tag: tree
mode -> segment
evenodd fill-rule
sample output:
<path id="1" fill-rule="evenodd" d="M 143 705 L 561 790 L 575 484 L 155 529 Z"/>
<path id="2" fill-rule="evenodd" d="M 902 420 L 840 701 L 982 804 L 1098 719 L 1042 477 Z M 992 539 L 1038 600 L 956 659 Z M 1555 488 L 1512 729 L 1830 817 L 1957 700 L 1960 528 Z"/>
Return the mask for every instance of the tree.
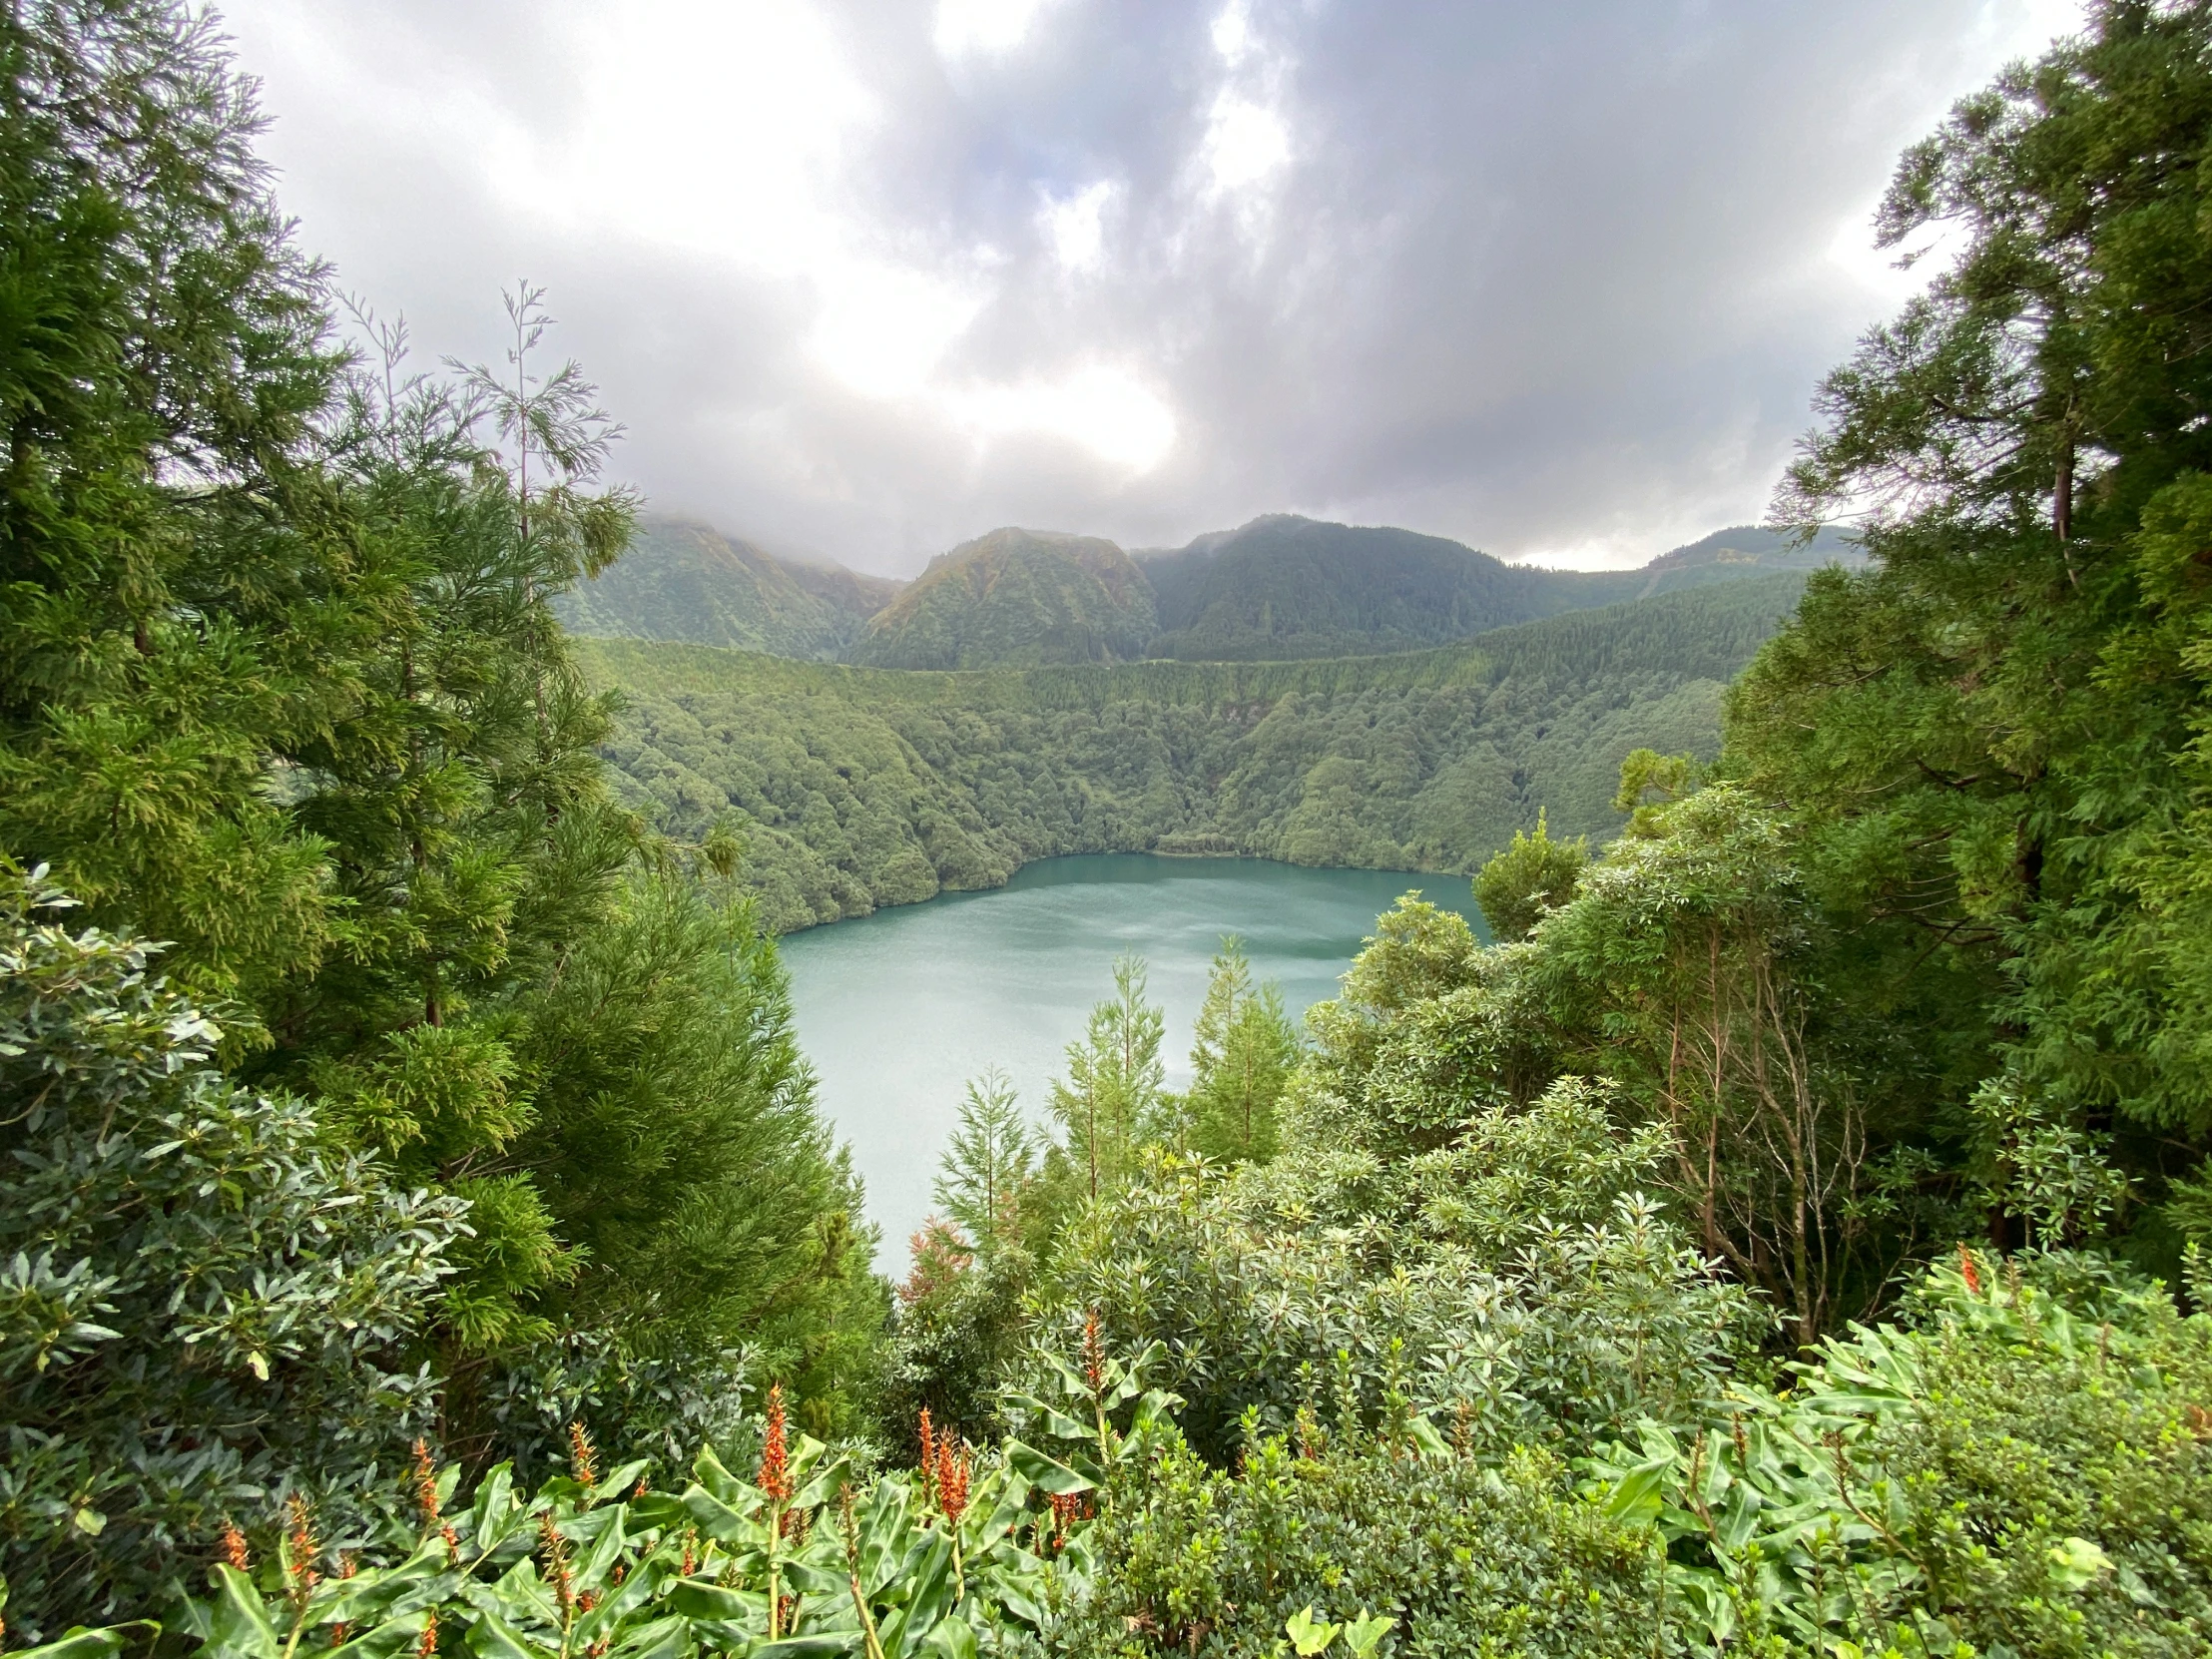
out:
<path id="1" fill-rule="evenodd" d="M 1569 900 L 1588 862 L 1586 838 L 1555 841 L 1549 837 L 1545 812 L 1540 808 L 1533 835 L 1516 830 L 1511 844 L 1488 860 L 1474 879 L 1474 894 L 1495 939 L 1509 941 L 1524 937 L 1545 912 Z"/>
<path id="2" fill-rule="evenodd" d="M 284 975 L 311 971 L 341 940 L 342 907 L 324 882 L 321 843 L 280 805 L 269 761 L 337 717 L 381 625 L 374 572 L 356 564 L 314 464 L 315 423 L 328 404 L 340 358 L 328 341 L 322 271 L 292 245 L 251 144 L 261 125 L 249 85 L 230 71 L 216 18 L 164 0 L 53 0 L 0 15 L 0 248 L 6 249 L 0 391 L 0 845 L 52 867 L 97 922 L 174 941 L 166 967 L 179 982 L 245 1002 L 228 1021 L 235 1046 L 257 1041 L 256 1002 Z"/>
<path id="3" fill-rule="evenodd" d="M 1841 507 L 1863 515 L 1871 568 L 1817 575 L 1798 617 L 1730 693 L 1727 767 L 1801 818 L 1813 883 L 1868 945 L 1861 982 L 1907 1017 L 1943 1009 L 1930 1059 L 1960 1098 L 1988 1074 L 2074 1132 L 2115 1133 L 2112 1153 L 2153 1198 L 2212 1147 L 2212 1081 L 2200 1036 L 2212 1023 L 2205 874 L 2208 683 L 2198 641 L 2212 594 L 2199 556 L 2212 515 L 2211 247 L 2199 232 L 2212 113 L 2212 6 L 2104 0 L 2082 33 L 1960 103 L 1938 133 L 1907 153 L 1880 216 L 1881 242 L 1907 256 L 1939 230 L 1960 250 L 1953 264 L 1822 385 L 1819 416 L 1777 502 L 1778 515 L 1806 524 Z M 2139 1247 L 2171 1272 L 2174 1240 L 2152 1228 Z M 2001 1243 L 2019 1223 L 2000 1207 L 1989 1218 Z"/>
<path id="4" fill-rule="evenodd" d="M 1015 1091 L 1005 1073 L 994 1065 L 967 1084 L 957 1123 L 941 1160 L 934 1188 L 935 1200 L 981 1252 L 987 1253 L 1014 1234 L 1021 1193 L 1036 1172 L 1035 1135 L 1018 1107 Z"/>
<path id="5" fill-rule="evenodd" d="M 1207 1157 L 1227 1161 L 1264 1161 L 1273 1156 L 1277 1142 L 1276 1107 L 1301 1052 L 1296 1028 L 1285 1011 L 1280 986 L 1271 981 L 1254 989 L 1242 941 L 1232 935 L 1213 959 L 1207 993 L 1196 1025 L 1191 1056 L 1195 1081 L 1183 1105 L 1194 1149 Z"/>
<path id="6" fill-rule="evenodd" d="M 612 800 L 598 754 L 612 710 L 573 662 L 549 601 L 623 550 L 634 500 L 593 480 L 614 431 L 577 366 L 542 362 L 548 317 L 527 284 L 508 299 L 515 340 L 505 370 L 462 370 L 457 384 L 407 370 L 405 327 L 354 311 L 375 349 L 357 360 L 334 348 L 323 273 L 293 248 L 251 147 L 259 122 L 211 21 L 157 0 L 55 0 L 0 18 L 1 414 L 9 441 L 0 537 L 0 849 L 51 862 L 99 924 L 174 940 L 164 964 L 181 989 L 220 1000 L 230 1072 L 273 1098 L 307 1097 L 331 1155 L 364 1154 L 407 1191 L 467 1205 L 422 1350 L 447 1429 L 470 1456 L 543 1436 L 543 1411 L 661 1394 L 667 1420 L 698 1424 L 698 1394 L 725 1385 L 733 1348 L 806 1388 L 827 1432 L 879 1353 L 884 1310 L 856 1185 L 814 1110 L 771 945 L 745 912 L 689 888 L 731 864 L 725 837 L 697 847 L 699 869 Z"/>
<path id="7" fill-rule="evenodd" d="M 1052 1083 L 1051 1108 L 1066 1132 L 1065 1152 L 1083 1175 L 1090 1198 L 1099 1196 L 1102 1180 L 1109 1184 L 1120 1176 L 1162 1104 L 1165 1069 L 1160 1054 L 1165 1019 L 1159 1008 L 1146 1002 L 1147 970 L 1142 959 L 1126 953 L 1113 963 L 1115 996 L 1093 1007 L 1084 1039 L 1066 1048 L 1068 1076 Z"/>

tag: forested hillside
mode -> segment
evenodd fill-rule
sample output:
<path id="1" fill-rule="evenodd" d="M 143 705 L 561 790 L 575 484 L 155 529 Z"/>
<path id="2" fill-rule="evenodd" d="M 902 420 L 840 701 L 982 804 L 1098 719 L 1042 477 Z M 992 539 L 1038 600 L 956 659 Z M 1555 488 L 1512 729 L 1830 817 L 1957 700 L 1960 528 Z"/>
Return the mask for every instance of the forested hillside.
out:
<path id="1" fill-rule="evenodd" d="M 996 885 L 1027 860 L 1063 852 L 1143 849 L 1239 852 L 1316 864 L 1469 872 L 1544 810 L 1563 832 L 1604 832 L 1620 821 L 1610 807 L 1622 758 L 1639 747 L 1711 755 L 1718 746 L 1721 688 L 1788 612 L 1804 579 L 1787 574 L 1676 597 L 1565 616 L 1429 653 L 1283 664 L 1146 664 L 966 674 L 895 674 L 631 642 L 590 642 L 580 652 L 597 678 L 622 692 L 623 712 L 609 748 L 626 799 L 674 833 L 695 839 L 728 823 L 746 843 L 745 878 L 761 896 L 765 921 L 781 931 L 962 888 Z"/>
<path id="2" fill-rule="evenodd" d="M 640 516 L 624 558 L 558 597 L 554 607 L 564 627 L 575 634 L 688 641 L 804 659 L 836 659 L 859 637 L 868 619 L 890 602 L 903 584 L 830 565 L 781 558 L 699 523 L 667 517 Z"/>
<path id="3" fill-rule="evenodd" d="M 1099 538 L 1002 528 L 941 555 L 873 619 L 846 655 L 853 662 L 884 668 L 943 670 L 1123 661 L 1143 656 L 1157 629 L 1153 598 L 1143 576 L 1120 548 Z"/>
<path id="4" fill-rule="evenodd" d="M 1101 539 L 1001 529 L 941 556 L 912 584 L 782 558 L 687 520 L 643 517 L 626 558 L 556 601 L 565 626 L 584 636 L 686 641 L 797 658 L 914 669 L 972 669 L 1165 657 L 1199 661 L 1282 660 L 1419 650 L 1525 620 L 1652 596 L 1703 583 L 1864 562 L 1856 541 L 1825 525 L 1806 544 L 1775 530 L 1744 527 L 1718 532 L 1629 571 L 1581 573 L 1512 566 L 1443 538 L 1271 514 L 1237 530 L 1203 536 L 1184 549 L 1129 556 Z"/>
<path id="5" fill-rule="evenodd" d="M 1182 551 L 1144 554 L 1139 561 L 1158 596 L 1161 633 L 1150 654 L 1192 660 L 1249 660 L 1330 656 L 1420 649 L 1522 621 L 1640 598 L 1695 582 L 1816 566 L 1857 555 L 1854 547 L 1827 526 L 1807 547 L 1786 546 L 1781 533 L 1750 528 L 1723 532 L 1667 554 L 1638 570 L 1584 573 L 1510 565 L 1449 540 L 1396 529 L 1356 527 L 1273 514 L 1231 532 L 1203 537 Z"/>

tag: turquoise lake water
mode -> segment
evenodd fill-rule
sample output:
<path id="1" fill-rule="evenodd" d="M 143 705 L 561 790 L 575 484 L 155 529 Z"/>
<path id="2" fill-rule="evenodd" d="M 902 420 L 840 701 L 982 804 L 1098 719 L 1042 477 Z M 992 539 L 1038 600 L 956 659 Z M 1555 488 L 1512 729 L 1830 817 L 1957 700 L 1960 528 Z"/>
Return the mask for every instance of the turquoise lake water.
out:
<path id="1" fill-rule="evenodd" d="M 883 1241 L 878 1264 L 902 1272 L 908 1238 L 930 1212 L 933 1171 L 969 1079 L 994 1062 L 1008 1072 L 1032 1118 L 1044 1118 L 1050 1078 L 1062 1073 L 1065 1045 L 1080 1036 L 1091 1007 L 1111 993 L 1111 962 L 1125 950 L 1148 959 L 1152 1000 L 1165 1009 L 1170 1087 L 1189 1083 L 1188 1050 L 1211 959 L 1226 933 L 1242 936 L 1257 979 L 1276 979 L 1294 1016 L 1330 996 L 1378 916 L 1408 889 L 1477 920 L 1465 877 L 1382 871 L 1313 869 L 1259 860 L 1112 854 L 1053 858 L 1023 867 L 1003 889 L 947 895 L 801 932 L 782 941 L 802 1045 L 820 1077 L 820 1099 L 838 1137 L 849 1142 Z"/>

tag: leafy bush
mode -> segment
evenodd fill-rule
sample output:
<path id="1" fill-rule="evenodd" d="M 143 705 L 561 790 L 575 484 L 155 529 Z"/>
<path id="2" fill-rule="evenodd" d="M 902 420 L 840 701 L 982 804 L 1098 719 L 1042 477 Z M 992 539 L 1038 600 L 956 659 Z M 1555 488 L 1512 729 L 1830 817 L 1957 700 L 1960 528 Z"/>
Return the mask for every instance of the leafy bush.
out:
<path id="1" fill-rule="evenodd" d="M 1247 1410 L 1266 1431 L 1283 1432 L 1342 1365 L 1368 1410 L 1392 1390 L 1464 1422 L 1462 1432 L 1493 1452 L 1685 1405 L 1716 1391 L 1727 1362 L 1756 1340 L 1762 1321 L 1743 1292 L 1717 1278 L 1655 1206 L 1636 1192 L 1658 1155 L 1655 1136 L 1620 1136 L 1594 1086 L 1569 1081 L 1521 1114 L 1496 1108 L 1467 1119 L 1454 1145 L 1392 1162 L 1356 1147 L 1305 1146 L 1274 1163 L 1224 1174 L 1201 1163 L 1156 1155 L 1149 1177 L 1075 1220 L 1062 1238 L 1045 1297 L 1046 1336 L 1065 1347 L 1092 1313 L 1116 1348 L 1165 1344 L 1164 1382 L 1193 1401 L 1184 1423 L 1193 1445 L 1218 1460 L 1235 1454 Z"/>
<path id="2" fill-rule="evenodd" d="M 372 1513 L 391 1474 L 391 1454 L 435 1416 L 434 1382 L 413 1348 L 466 1231 L 462 1200 L 395 1187 L 381 1170 L 333 1145 L 313 1109 L 296 1098 L 239 1090 L 209 1064 L 220 1031 L 191 1001 L 149 971 L 155 947 L 37 918 L 68 905 L 44 874 L 0 863 L 0 1557 L 15 1588 L 17 1622 L 33 1633 L 150 1604 L 234 1516 L 273 1512 L 281 1495 L 302 1490 L 342 1525 Z"/>
<path id="3" fill-rule="evenodd" d="M 2201 1402 L 2212 1389 L 2212 1315 L 2182 1318 L 2162 1289 L 2129 1279 L 2095 1256 L 1994 1260 L 1961 1250 L 1957 1264 L 1935 1270 L 1906 1301 L 1911 1327 L 1862 1328 L 1825 1344 L 1781 1393 L 1738 1382 L 1724 1411 L 1642 1432 L 1593 1461 L 1612 1513 L 1665 1539 L 1669 1593 L 1692 1639 L 1720 1646 L 1769 1631 L 1818 1653 L 1850 1640 L 1871 1652 L 2173 1656 L 2203 1653 L 2212 1639 L 2212 1425 Z"/>
<path id="4" fill-rule="evenodd" d="M 1094 1655 L 1196 1654 L 1274 1659 L 1301 1614 L 1349 1625 L 1365 1618 L 1397 1627 L 1380 1646 L 1391 1656 L 1545 1655 L 1547 1659 L 1616 1659 L 1627 1629 L 1647 1630 L 1659 1587 L 1659 1560 L 1644 1536 L 1609 1517 L 1600 1503 L 1577 1495 L 1560 1460 L 1529 1450 L 1494 1462 L 1419 1443 L 1407 1432 L 1369 1434 L 1355 1424 L 1326 1432 L 1307 1419 L 1293 1436 L 1257 1436 L 1244 1447 L 1235 1473 L 1211 1466 L 1171 1433 L 1116 1479 L 1092 1544 L 1100 1565 L 1094 1594 L 1064 1651 Z"/>

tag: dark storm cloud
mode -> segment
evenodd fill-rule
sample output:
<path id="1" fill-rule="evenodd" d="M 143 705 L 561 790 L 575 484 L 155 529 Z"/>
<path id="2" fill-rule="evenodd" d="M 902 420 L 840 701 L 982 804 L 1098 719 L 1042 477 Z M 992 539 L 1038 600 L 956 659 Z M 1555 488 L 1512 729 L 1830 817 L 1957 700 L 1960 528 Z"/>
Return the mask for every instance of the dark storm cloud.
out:
<path id="1" fill-rule="evenodd" d="M 1280 508 L 1431 529 L 1506 553 L 1635 556 L 1761 508 L 1819 373 L 1898 298 L 1877 260 L 1852 254 L 1898 149 L 2000 64 L 2071 20 L 2056 4 L 1918 0 L 1356 4 L 1143 5 L 1109 0 L 948 0 L 945 5 L 400 3 L 347 9 L 259 0 L 230 9 L 246 66 L 265 77 L 286 201 L 350 286 L 410 315 L 428 348 L 490 354 L 499 283 L 521 271 L 552 287 L 564 333 L 631 431 L 620 464 L 657 501 L 752 535 L 891 570 L 1004 521 L 1077 529 L 1155 545 Z"/>

